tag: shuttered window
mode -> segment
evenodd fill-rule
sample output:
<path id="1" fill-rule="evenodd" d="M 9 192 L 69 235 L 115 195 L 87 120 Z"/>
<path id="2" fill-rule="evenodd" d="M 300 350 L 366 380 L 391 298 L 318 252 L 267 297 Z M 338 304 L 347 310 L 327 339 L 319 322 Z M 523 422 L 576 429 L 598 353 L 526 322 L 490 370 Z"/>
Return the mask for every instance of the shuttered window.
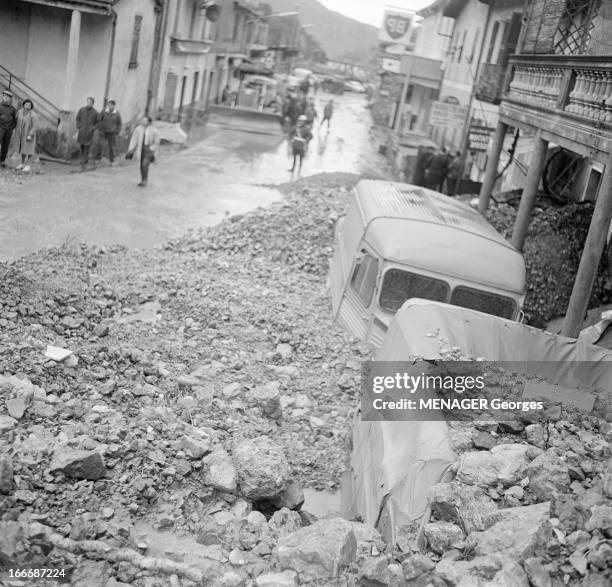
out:
<path id="1" fill-rule="evenodd" d="M 138 66 L 138 54 L 140 37 L 142 22 L 142 16 L 137 14 L 134 18 L 134 26 L 133 31 L 131 51 L 130 55 L 129 68 L 134 68 Z"/>

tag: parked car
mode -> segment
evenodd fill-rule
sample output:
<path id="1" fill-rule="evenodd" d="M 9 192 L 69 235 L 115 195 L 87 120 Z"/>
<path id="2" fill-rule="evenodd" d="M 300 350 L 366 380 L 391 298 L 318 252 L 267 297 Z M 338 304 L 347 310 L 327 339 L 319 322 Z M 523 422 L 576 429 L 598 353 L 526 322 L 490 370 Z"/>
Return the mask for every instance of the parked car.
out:
<path id="1" fill-rule="evenodd" d="M 522 255 L 477 212 L 469 206 L 439 193 L 413 185 L 376 180 L 363 180 L 355 187 L 353 200 L 346 215 L 336 224 L 334 253 L 330 265 L 329 279 L 334 317 L 352 334 L 377 346 L 381 344 L 393 315 L 408 299 L 419 298 L 448 303 L 514 320 L 521 319 L 525 292 L 525 264 Z"/>

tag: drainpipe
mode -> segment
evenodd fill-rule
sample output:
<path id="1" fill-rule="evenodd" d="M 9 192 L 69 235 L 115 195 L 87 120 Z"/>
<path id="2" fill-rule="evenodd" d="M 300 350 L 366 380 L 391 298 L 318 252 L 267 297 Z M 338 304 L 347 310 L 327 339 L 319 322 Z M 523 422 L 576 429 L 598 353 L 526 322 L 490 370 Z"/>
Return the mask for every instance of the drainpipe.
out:
<path id="1" fill-rule="evenodd" d="M 110 85 L 111 79 L 112 67 L 114 59 L 114 54 L 116 34 L 117 19 L 117 15 L 116 11 L 112 8 L 112 20 L 111 39 L 109 53 L 108 64 L 105 87 L 104 96 L 104 106 L 106 106 L 107 101 L 109 98 Z"/>

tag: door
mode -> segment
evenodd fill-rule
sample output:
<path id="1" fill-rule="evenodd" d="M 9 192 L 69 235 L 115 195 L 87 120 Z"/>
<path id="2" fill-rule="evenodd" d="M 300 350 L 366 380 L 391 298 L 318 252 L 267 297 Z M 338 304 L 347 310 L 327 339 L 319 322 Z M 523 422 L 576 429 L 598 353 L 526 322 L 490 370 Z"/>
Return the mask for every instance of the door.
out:
<path id="1" fill-rule="evenodd" d="M 168 114 L 172 113 L 174 109 L 176 90 L 178 79 L 177 75 L 173 73 L 169 72 L 166 79 L 164 98 L 163 107 L 164 112 Z"/>
<path id="2" fill-rule="evenodd" d="M 194 104 L 197 100 L 197 93 L 199 77 L 199 73 L 197 70 L 194 74 L 192 92 L 192 96 L 191 103 Z"/>

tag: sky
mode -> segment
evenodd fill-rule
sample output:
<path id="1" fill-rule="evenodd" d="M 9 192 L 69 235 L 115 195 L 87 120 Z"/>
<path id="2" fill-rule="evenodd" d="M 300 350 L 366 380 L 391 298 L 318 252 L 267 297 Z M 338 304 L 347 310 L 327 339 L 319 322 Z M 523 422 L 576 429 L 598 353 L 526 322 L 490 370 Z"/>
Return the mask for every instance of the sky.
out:
<path id="1" fill-rule="evenodd" d="M 359 21 L 379 27 L 382 25 L 383 15 L 385 7 L 394 8 L 401 8 L 415 11 L 432 4 L 434 0 L 318 0 L 329 9 L 334 10 Z"/>

